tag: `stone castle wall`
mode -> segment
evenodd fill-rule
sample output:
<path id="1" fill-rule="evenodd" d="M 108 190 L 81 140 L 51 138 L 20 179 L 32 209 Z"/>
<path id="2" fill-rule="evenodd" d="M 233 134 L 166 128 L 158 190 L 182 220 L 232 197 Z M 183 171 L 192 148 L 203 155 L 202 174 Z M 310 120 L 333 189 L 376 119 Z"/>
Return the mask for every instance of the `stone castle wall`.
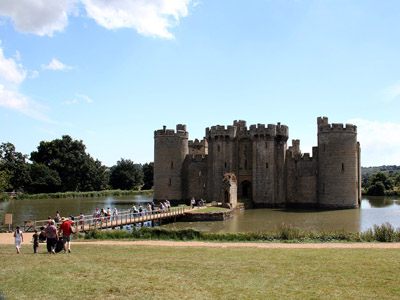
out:
<path id="1" fill-rule="evenodd" d="M 318 146 L 313 148 L 312 156 L 300 153 L 300 140 L 293 140 L 291 147 L 287 148 L 288 127 L 280 124 L 262 124 L 252 125 L 248 129 L 245 121 L 234 121 L 233 126 L 214 126 L 207 128 L 204 140 L 188 141 L 188 134 L 184 125 L 177 125 L 177 131 L 163 129 L 155 132 L 154 199 L 159 200 L 166 198 L 179 201 L 187 201 L 193 197 L 197 199 L 203 198 L 208 202 L 222 199 L 222 179 L 226 173 L 234 173 L 237 179 L 237 191 L 238 199 L 243 198 L 251 199 L 255 207 L 293 206 L 300 205 L 339 208 L 358 207 L 361 196 L 360 152 L 357 136 L 356 126 L 347 124 L 344 128 L 342 124 L 328 124 L 328 118 L 318 118 Z"/>

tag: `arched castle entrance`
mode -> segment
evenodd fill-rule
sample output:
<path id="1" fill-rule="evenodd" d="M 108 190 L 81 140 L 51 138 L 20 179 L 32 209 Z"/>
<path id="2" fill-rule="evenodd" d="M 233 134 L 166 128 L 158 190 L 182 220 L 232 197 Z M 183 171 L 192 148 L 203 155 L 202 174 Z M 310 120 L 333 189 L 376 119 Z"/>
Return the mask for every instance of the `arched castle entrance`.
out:
<path id="1" fill-rule="evenodd" d="M 243 198 L 248 199 L 252 199 L 252 189 L 251 182 L 247 180 L 245 180 L 240 184 L 241 190 L 240 197 Z"/>

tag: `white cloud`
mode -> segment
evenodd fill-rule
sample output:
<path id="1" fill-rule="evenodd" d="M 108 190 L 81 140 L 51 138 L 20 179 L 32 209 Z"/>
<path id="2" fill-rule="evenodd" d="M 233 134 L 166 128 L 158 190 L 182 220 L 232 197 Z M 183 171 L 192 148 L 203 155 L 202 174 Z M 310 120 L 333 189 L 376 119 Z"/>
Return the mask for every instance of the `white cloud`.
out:
<path id="1" fill-rule="evenodd" d="M 76 98 L 77 97 L 84 100 L 88 103 L 93 103 L 93 100 L 86 95 L 82 94 L 76 94 Z"/>
<path id="2" fill-rule="evenodd" d="M 46 109 L 46 108 L 34 102 L 19 92 L 19 86 L 26 78 L 27 72 L 21 64 L 17 64 L 15 60 L 11 58 L 6 58 L 3 53 L 3 50 L 0 46 L 0 106 L 3 107 L 20 112 L 29 116 L 43 121 L 50 122 L 42 112 Z M 20 59 L 19 54 L 18 57 Z"/>
<path id="3" fill-rule="evenodd" d="M 88 17 L 95 20 L 99 25 L 109 29 L 129 28 L 134 29 L 140 34 L 148 36 L 167 38 L 173 38 L 173 35 L 169 32 L 169 28 L 178 25 L 180 17 L 186 17 L 192 0 L 56 0 L 33 0 L 4 1 L 0 1 L 0 15 L 12 19 L 15 28 L 21 32 L 52 36 L 54 32 L 61 31 L 68 25 L 68 15 L 79 16 L 79 8 L 82 7 L 86 12 Z M 197 5 L 197 2 L 192 5 Z"/>
<path id="4" fill-rule="evenodd" d="M 388 101 L 392 101 L 396 99 L 400 99 L 400 81 L 397 82 L 383 91 L 384 97 L 384 99 Z"/>
<path id="5" fill-rule="evenodd" d="M 42 65 L 42 69 L 45 70 L 63 71 L 69 70 L 73 68 L 72 67 L 64 64 L 64 63 L 61 62 L 54 58 L 53 58 L 49 64 L 47 65 Z"/>
<path id="6" fill-rule="evenodd" d="M 26 77 L 26 69 L 25 71 L 21 64 L 17 64 L 14 59 L 10 58 L 5 58 L 3 53 L 3 49 L 1 47 L 0 49 L 0 78 L 3 78 L 6 82 L 16 84 L 20 84 Z"/>
<path id="7" fill-rule="evenodd" d="M 361 166 L 395 165 L 400 165 L 400 124 L 391 122 L 386 122 L 372 121 L 360 119 L 352 119 L 347 122 L 357 126 L 358 137 L 361 147 Z"/>
<path id="8" fill-rule="evenodd" d="M 16 29 L 23 33 L 33 33 L 42 36 L 49 35 L 47 36 L 52 36 L 55 31 L 61 31 L 68 25 L 68 14 L 73 11 L 73 5 L 78 1 L 74 0 L 14 0 L 8 1 L 2 0 L 0 3 L 0 16 L 11 18 Z"/>
<path id="9" fill-rule="evenodd" d="M 39 72 L 35 70 L 33 71 L 31 71 L 29 77 L 31 79 L 33 79 L 39 76 Z"/>
<path id="10" fill-rule="evenodd" d="M 87 95 L 81 94 L 75 94 L 76 98 L 72 99 L 73 100 L 68 100 L 61 103 L 63 105 L 71 105 L 76 104 L 80 102 L 80 100 L 83 100 L 88 103 L 93 103 L 93 100 L 89 97 Z"/>

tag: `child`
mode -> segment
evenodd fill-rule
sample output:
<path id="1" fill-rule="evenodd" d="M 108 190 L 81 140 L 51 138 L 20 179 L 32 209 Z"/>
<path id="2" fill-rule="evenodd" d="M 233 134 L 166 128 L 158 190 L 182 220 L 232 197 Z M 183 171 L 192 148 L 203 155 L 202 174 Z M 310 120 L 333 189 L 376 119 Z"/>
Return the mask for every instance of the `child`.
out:
<path id="1" fill-rule="evenodd" d="M 15 240 L 15 244 L 17 252 L 17 254 L 20 254 L 21 240 L 23 243 L 23 235 L 21 231 L 20 232 L 20 227 L 18 226 L 17 225 L 16 230 L 14 233 Z"/>
<path id="2" fill-rule="evenodd" d="M 32 237 L 33 239 L 33 245 L 34 253 L 38 253 L 39 241 L 39 236 L 36 229 L 35 231 L 34 229 L 34 233 Z"/>

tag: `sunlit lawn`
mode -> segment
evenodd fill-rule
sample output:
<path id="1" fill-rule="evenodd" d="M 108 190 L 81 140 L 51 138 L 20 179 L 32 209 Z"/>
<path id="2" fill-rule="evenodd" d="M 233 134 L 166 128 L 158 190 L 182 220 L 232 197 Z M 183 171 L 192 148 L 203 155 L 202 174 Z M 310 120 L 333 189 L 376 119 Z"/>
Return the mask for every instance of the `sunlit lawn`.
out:
<path id="1" fill-rule="evenodd" d="M 13 245 L 0 245 L 0 288 L 6 299 L 208 299 L 393 299 L 400 299 L 400 251 L 396 249 L 265 249 L 239 248 L 175 247 L 89 245 L 75 243 L 72 247 L 73 254 L 47 255 L 44 244 L 40 246 L 39 254 L 34 255 L 31 247 L 23 247 L 20 255 L 15 254 Z"/>

